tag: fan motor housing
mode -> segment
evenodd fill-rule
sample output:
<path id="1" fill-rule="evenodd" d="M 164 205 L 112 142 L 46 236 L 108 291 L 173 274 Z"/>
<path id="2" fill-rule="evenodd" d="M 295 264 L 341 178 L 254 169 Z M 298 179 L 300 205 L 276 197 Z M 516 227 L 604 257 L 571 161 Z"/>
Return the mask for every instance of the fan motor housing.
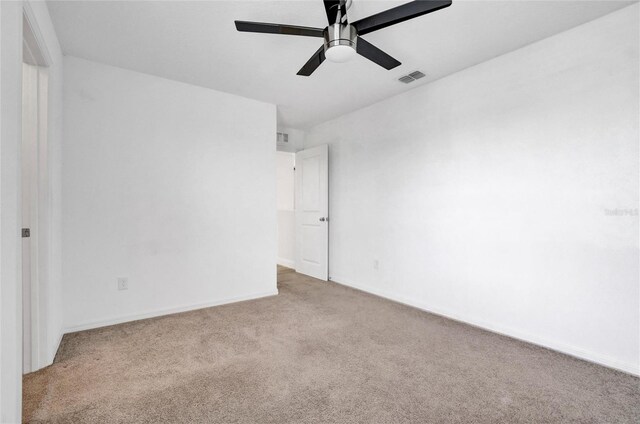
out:
<path id="1" fill-rule="evenodd" d="M 335 24 L 327 27 L 324 32 L 324 51 L 326 52 L 329 48 L 340 45 L 351 47 L 356 50 L 357 36 L 356 28 L 348 24 Z"/>

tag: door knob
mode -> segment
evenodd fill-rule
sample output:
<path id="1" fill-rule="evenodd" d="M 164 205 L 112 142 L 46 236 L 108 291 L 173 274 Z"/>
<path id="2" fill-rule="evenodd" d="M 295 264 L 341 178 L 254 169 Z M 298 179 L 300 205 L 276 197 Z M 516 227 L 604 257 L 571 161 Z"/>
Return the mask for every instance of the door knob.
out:
<path id="1" fill-rule="evenodd" d="M 327 216 L 326 218 L 324 217 L 320 217 L 319 220 L 320 222 L 324 222 L 329 220 Z"/>

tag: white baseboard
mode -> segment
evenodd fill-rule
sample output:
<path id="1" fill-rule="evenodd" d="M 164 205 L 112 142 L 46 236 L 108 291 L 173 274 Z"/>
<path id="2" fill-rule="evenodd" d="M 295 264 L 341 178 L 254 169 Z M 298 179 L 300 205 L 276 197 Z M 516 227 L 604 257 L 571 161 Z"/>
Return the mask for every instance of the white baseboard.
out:
<path id="1" fill-rule="evenodd" d="M 283 266 L 293 269 L 295 269 L 295 261 L 293 260 L 281 258 L 278 258 L 277 260 L 277 264 Z"/>
<path id="2" fill-rule="evenodd" d="M 109 318 L 102 320 L 88 322 L 70 326 L 65 328 L 64 334 L 93 329 L 118 324 L 145 319 L 195 310 L 228 304 L 277 295 L 279 290 L 275 289 L 272 291 L 257 293 L 240 296 L 221 299 L 202 303 L 155 310 L 137 314 L 133 314 Z"/>
<path id="3" fill-rule="evenodd" d="M 431 305 L 382 290 L 354 283 L 339 276 L 332 276 L 330 281 L 352 288 L 428 312 L 502 335 L 506 336 L 572 356 L 577 358 L 640 377 L 640 365 L 621 361 L 604 355 L 589 351 L 585 349 L 535 335 L 505 326 L 480 320 Z"/>

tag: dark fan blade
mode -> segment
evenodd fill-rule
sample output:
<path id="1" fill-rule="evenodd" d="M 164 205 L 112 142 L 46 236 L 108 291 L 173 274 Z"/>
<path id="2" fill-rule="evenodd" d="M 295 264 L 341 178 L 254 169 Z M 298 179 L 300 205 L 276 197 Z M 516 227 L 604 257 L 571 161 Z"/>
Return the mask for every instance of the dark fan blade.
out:
<path id="1" fill-rule="evenodd" d="M 320 65 L 325 59 L 324 46 L 321 46 L 314 54 L 299 71 L 296 75 L 306 76 L 310 76 Z"/>
<path id="2" fill-rule="evenodd" d="M 404 21 L 448 7 L 452 4 L 451 0 L 416 0 L 362 19 L 351 24 L 356 28 L 359 35 L 363 35 Z"/>
<path id="3" fill-rule="evenodd" d="M 281 34 L 292 35 L 316 37 L 323 37 L 323 29 L 317 28 L 297 26 L 255 22 L 241 21 L 235 21 L 235 24 L 238 31 L 247 32 Z"/>
<path id="4" fill-rule="evenodd" d="M 379 65 L 383 67 L 388 70 L 392 69 L 402 64 L 401 63 L 386 53 L 360 37 L 358 37 L 357 42 L 356 49 L 357 53 Z"/>
<path id="5" fill-rule="evenodd" d="M 337 14 L 339 9 L 341 12 L 341 23 L 347 23 L 346 18 L 346 0 L 323 0 L 324 5 L 329 25 L 332 25 L 336 23 Z"/>

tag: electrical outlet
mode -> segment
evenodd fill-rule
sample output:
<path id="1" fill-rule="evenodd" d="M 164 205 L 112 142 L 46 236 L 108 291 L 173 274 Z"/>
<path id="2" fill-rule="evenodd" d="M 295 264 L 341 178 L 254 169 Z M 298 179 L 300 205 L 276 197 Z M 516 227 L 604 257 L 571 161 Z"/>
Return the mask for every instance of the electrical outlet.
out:
<path id="1" fill-rule="evenodd" d="M 117 284 L 118 290 L 128 290 L 128 279 L 123 277 L 119 277 L 117 280 Z"/>
<path id="2" fill-rule="evenodd" d="M 379 268 L 379 262 L 377 259 L 373 261 L 373 268 L 374 270 L 378 270 Z"/>

